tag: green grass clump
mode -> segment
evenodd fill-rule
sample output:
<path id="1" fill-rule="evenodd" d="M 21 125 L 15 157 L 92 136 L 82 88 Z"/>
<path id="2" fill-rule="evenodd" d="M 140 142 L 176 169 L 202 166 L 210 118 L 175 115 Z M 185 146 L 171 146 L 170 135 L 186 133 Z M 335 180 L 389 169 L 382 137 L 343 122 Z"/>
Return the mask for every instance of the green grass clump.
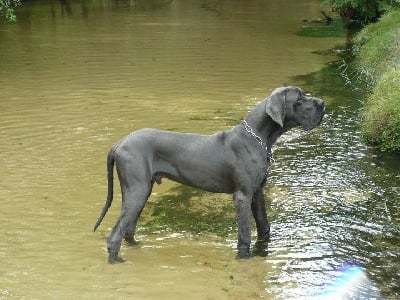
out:
<path id="1" fill-rule="evenodd" d="M 381 77 L 388 69 L 397 65 L 400 63 L 400 11 L 396 10 L 393 10 L 381 18 L 379 22 L 371 24 L 366 27 L 360 32 L 356 36 L 354 40 L 354 46 L 353 51 L 356 57 L 356 68 L 360 78 L 367 83 L 367 87 L 373 88 L 377 83 Z"/>
<path id="2" fill-rule="evenodd" d="M 400 152 L 400 66 L 397 66 L 384 73 L 365 103 L 362 113 L 361 130 L 364 138 L 370 143 L 378 145 L 383 150 L 387 151 Z"/>
<path id="3" fill-rule="evenodd" d="M 357 34 L 354 40 L 355 67 L 357 78 L 366 85 L 366 90 L 369 95 L 362 110 L 360 127 L 363 137 L 368 143 L 377 145 L 381 149 L 385 151 L 400 152 L 400 11 L 394 10 L 385 15 L 376 23 L 370 24 Z"/>

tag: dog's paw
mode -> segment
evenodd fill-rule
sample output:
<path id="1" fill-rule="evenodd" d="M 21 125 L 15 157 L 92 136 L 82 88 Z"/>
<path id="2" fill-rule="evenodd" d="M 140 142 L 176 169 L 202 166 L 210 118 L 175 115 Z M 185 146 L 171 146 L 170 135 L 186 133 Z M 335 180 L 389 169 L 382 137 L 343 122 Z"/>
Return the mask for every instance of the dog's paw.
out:
<path id="1" fill-rule="evenodd" d="M 108 258 L 108 263 L 111 264 L 117 264 L 125 262 L 126 260 L 120 257 L 116 254 L 110 254 Z"/>
<path id="2" fill-rule="evenodd" d="M 250 249 L 238 249 L 238 252 L 236 256 L 236 259 L 248 259 L 252 257 L 252 255 L 249 250 Z"/>
<path id="3" fill-rule="evenodd" d="M 268 246 L 269 238 L 267 239 L 260 239 L 255 243 L 253 251 L 252 251 L 255 256 L 265 257 L 268 256 Z"/>

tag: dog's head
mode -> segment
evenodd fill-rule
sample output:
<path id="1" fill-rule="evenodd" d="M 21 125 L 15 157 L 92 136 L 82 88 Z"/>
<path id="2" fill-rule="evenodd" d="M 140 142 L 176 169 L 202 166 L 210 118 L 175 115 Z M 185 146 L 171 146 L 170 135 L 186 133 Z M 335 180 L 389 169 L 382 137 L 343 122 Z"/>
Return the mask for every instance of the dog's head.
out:
<path id="1" fill-rule="evenodd" d="M 325 112 L 324 101 L 321 99 L 308 96 L 303 90 L 298 87 L 292 86 L 276 88 L 267 99 L 266 102 L 266 112 L 272 119 L 275 122 L 285 129 L 289 129 L 293 127 L 300 126 L 306 130 L 310 130 L 317 126 L 321 122 Z"/>

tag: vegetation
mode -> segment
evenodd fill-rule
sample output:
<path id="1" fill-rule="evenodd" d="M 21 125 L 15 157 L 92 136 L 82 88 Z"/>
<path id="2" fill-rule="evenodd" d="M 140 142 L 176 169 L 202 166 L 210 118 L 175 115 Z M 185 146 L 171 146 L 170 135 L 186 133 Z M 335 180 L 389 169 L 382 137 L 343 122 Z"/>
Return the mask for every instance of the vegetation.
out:
<path id="1" fill-rule="evenodd" d="M 400 40 L 400 11 L 393 11 L 382 17 L 378 23 L 371 24 L 358 33 L 354 40 L 353 53 L 357 56 L 356 67 L 363 79 L 369 86 L 374 87 L 383 74 L 390 68 L 399 64 L 400 50 L 399 44 Z"/>
<path id="2" fill-rule="evenodd" d="M 385 72 L 379 81 L 366 102 L 362 112 L 362 132 L 365 139 L 372 143 L 379 145 L 382 150 L 400 152 L 400 67 L 396 66 Z"/>
<path id="3" fill-rule="evenodd" d="M 333 10 L 337 12 L 348 25 L 354 23 L 358 24 L 362 26 L 368 24 L 368 23 L 377 21 L 381 16 L 389 11 L 393 7 L 400 7 L 400 0 L 321 0 L 322 4 L 327 4 L 332 6 Z"/>
<path id="4" fill-rule="evenodd" d="M 15 21 L 16 18 L 14 8 L 20 5 L 20 0 L 0 0 L 0 17 L 4 17 L 9 20 L 11 21 Z"/>
<path id="5" fill-rule="evenodd" d="M 310 22 L 302 27 L 297 33 L 297 34 L 301 36 L 314 37 L 345 37 L 347 33 L 343 29 L 343 22 L 339 19 L 335 19 L 330 21 L 322 22 L 324 21 L 316 22 Z"/>
<path id="6" fill-rule="evenodd" d="M 399 45 L 400 41 L 400 11 L 394 10 L 383 16 L 380 21 L 374 24 L 370 24 L 357 34 L 354 40 L 354 52 L 356 57 L 355 66 L 357 77 L 366 83 L 366 88 L 369 94 L 361 114 L 361 129 L 363 136 L 367 142 L 378 145 L 382 149 L 388 151 L 400 151 L 400 49 Z"/>

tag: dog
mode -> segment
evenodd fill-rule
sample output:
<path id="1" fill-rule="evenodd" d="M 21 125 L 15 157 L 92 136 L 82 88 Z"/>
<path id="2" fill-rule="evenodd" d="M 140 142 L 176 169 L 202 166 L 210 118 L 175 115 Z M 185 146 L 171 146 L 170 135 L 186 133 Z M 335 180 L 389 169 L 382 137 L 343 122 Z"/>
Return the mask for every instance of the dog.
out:
<path id="1" fill-rule="evenodd" d="M 325 111 L 324 100 L 307 95 L 300 87 L 289 86 L 275 89 L 271 94 L 255 107 L 241 123 L 233 128 L 210 135 L 203 135 L 165 131 L 153 129 L 143 129 L 133 132 L 114 145 L 110 150 L 107 157 L 108 194 L 106 203 L 94 228 L 94 232 L 102 221 L 113 201 L 113 169 L 115 163 L 122 192 L 122 206 L 120 216 L 107 239 L 108 263 L 124 262 L 118 255 L 123 237 L 127 242 L 135 244 L 134 236 L 137 222 L 155 183 L 161 184 L 161 179 L 166 178 L 190 186 L 211 192 L 233 194 L 238 226 L 238 258 L 249 258 L 251 238 L 251 214 L 254 217 L 257 229 L 257 242 L 267 246 L 270 236 L 270 228 L 265 208 L 264 189 L 272 158 L 271 153 L 272 146 L 281 135 L 292 128 L 299 126 L 306 130 L 311 130 L 322 121 Z"/>

